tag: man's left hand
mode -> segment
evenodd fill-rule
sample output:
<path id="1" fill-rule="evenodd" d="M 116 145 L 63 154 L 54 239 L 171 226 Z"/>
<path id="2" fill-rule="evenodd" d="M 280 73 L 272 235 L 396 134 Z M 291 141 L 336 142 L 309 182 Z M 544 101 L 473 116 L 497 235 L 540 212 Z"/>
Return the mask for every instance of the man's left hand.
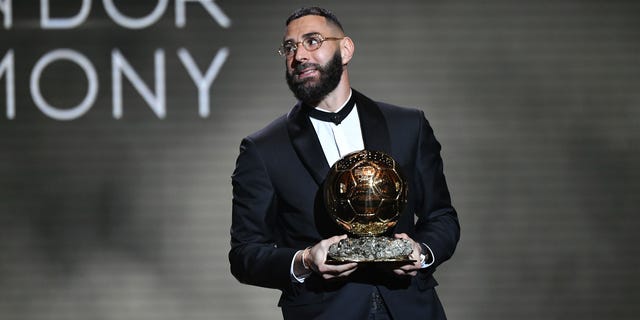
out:
<path id="1" fill-rule="evenodd" d="M 422 250 L 420 244 L 411 239 L 408 235 L 403 233 L 393 235 L 397 239 L 406 239 L 411 243 L 413 250 L 409 258 L 415 262 L 405 264 L 393 270 L 394 273 L 401 276 L 415 276 L 421 268 L 421 262 L 420 255 Z"/>

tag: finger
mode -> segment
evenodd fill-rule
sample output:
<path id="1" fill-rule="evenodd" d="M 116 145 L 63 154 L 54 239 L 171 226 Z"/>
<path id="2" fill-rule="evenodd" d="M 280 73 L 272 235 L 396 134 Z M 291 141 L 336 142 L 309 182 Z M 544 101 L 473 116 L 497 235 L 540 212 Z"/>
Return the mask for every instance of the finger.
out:
<path id="1" fill-rule="evenodd" d="M 417 275 L 417 271 L 407 271 L 399 269 L 394 269 L 393 271 L 396 275 L 403 276 L 415 276 Z"/>
<path id="2" fill-rule="evenodd" d="M 321 273 L 334 274 L 339 274 L 357 268 L 357 263 L 346 263 L 348 264 L 334 265 L 322 265 L 320 268 Z"/>
<path id="3" fill-rule="evenodd" d="M 416 269 L 410 268 L 400 267 L 402 268 L 398 268 L 394 269 L 394 272 L 405 273 L 410 272 Z"/>
<path id="4" fill-rule="evenodd" d="M 351 274 L 357 270 L 357 267 L 340 274 L 342 275 L 340 276 L 347 276 Z"/>
<path id="5" fill-rule="evenodd" d="M 394 237 L 398 239 L 409 239 L 408 235 L 405 233 L 398 233 L 400 234 L 395 234 Z"/>
<path id="6" fill-rule="evenodd" d="M 397 275 L 401 276 L 405 276 L 407 274 L 404 270 L 398 269 L 394 269 L 393 272 L 394 273 Z"/>
<path id="7" fill-rule="evenodd" d="M 350 264 L 343 265 L 337 268 L 326 268 L 325 272 L 321 272 L 323 278 L 327 279 L 346 276 L 352 273 L 356 270 L 357 270 L 357 263 L 348 263 Z"/>
<path id="8" fill-rule="evenodd" d="M 397 267 L 399 268 L 394 269 L 394 271 L 397 270 L 403 272 L 412 272 L 416 271 L 420 269 L 420 266 L 419 266 L 415 264 L 406 264 L 408 265 L 404 265 Z"/>
<path id="9" fill-rule="evenodd" d="M 347 238 L 347 235 L 345 234 L 342 235 L 334 236 L 330 238 L 326 239 L 329 245 L 335 243 L 339 242 L 339 241 Z"/>
<path id="10" fill-rule="evenodd" d="M 393 236 L 397 239 L 404 239 L 409 241 L 414 249 L 414 252 L 416 247 L 420 248 L 419 247 L 418 243 L 416 242 L 410 237 L 405 233 L 399 233 L 401 234 L 396 234 Z"/>
<path id="11" fill-rule="evenodd" d="M 322 275 L 324 279 L 334 279 L 348 276 L 357 270 L 357 268 L 353 268 L 353 269 L 340 273 L 336 274 L 327 273 Z"/>

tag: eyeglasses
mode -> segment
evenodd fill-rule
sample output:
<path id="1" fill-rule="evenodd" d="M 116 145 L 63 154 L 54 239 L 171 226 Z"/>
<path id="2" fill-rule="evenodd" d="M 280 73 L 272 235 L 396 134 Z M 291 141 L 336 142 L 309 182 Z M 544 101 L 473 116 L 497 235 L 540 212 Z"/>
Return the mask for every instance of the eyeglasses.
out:
<path id="1" fill-rule="evenodd" d="M 298 42 L 288 41 L 282 44 L 278 50 L 279 54 L 284 57 L 289 57 L 293 56 L 298 49 L 298 46 L 301 44 L 308 51 L 314 51 L 319 49 L 324 41 L 333 40 L 340 40 L 345 37 L 329 37 L 325 38 L 320 34 L 313 34 L 304 38 L 302 41 Z"/>

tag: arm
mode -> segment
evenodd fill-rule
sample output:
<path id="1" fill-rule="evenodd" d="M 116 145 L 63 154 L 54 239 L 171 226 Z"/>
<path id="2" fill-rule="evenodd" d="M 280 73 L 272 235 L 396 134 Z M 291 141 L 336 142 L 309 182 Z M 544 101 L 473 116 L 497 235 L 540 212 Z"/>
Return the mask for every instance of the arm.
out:
<path id="1" fill-rule="evenodd" d="M 432 129 L 422 113 L 416 163 L 417 187 L 419 192 L 418 196 L 419 200 L 416 209 L 418 218 L 415 228 L 415 241 L 426 244 L 434 254 L 434 264 L 430 267 L 434 268 L 450 258 L 453 254 L 460 236 L 460 228 L 456 211 L 452 206 L 450 196 L 443 171 L 443 164 L 440 154 L 441 147 L 434 135 Z"/>
<path id="2" fill-rule="evenodd" d="M 241 142 L 240 151 L 232 178 L 233 193 L 231 235 L 231 249 L 229 253 L 229 259 L 232 273 L 240 282 L 264 287 L 282 289 L 291 283 L 290 273 L 291 262 L 297 250 L 292 248 L 277 248 L 273 227 L 276 196 L 265 166 L 255 144 L 248 137 Z"/>
<path id="3" fill-rule="evenodd" d="M 403 234 L 396 236 L 410 239 L 413 244 L 415 254 L 413 258 L 419 260 L 415 264 L 407 265 L 394 271 L 398 274 L 416 275 L 416 270 L 420 269 L 419 253 L 427 254 L 427 261 L 432 263 L 425 270 L 431 273 L 439 265 L 450 258 L 453 254 L 460 236 L 460 228 L 456 211 L 452 206 L 450 196 L 443 171 L 443 164 L 440 154 L 441 147 L 434 135 L 432 129 L 421 111 L 416 158 L 416 168 L 414 173 L 417 202 L 415 212 L 418 217 L 412 239 Z M 429 250 L 424 250 L 420 244 L 426 245 Z"/>
<path id="4" fill-rule="evenodd" d="M 255 144 L 248 138 L 242 141 L 235 171 L 232 176 L 233 194 L 231 236 L 231 248 L 229 255 L 232 273 L 240 282 L 270 288 L 283 289 L 291 285 L 292 280 L 301 276 L 305 277 L 311 271 L 320 275 L 325 279 L 347 276 L 356 269 L 357 264 L 329 265 L 325 263 L 328 247 L 343 238 L 338 236 L 323 240 L 303 251 L 291 248 L 281 248 L 276 245 L 276 232 L 273 226 L 276 213 L 275 208 L 276 196 L 267 170 Z"/>

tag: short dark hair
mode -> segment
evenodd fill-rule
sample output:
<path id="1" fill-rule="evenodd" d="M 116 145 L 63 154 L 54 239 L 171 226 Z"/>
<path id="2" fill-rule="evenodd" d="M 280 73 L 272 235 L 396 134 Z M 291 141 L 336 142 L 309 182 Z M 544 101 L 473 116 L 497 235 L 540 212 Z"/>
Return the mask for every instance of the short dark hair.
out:
<path id="1" fill-rule="evenodd" d="M 330 11 L 326 9 L 318 7 L 304 7 L 297 10 L 290 15 L 287 19 L 285 25 L 288 26 L 290 22 L 299 18 L 309 15 L 315 15 L 324 17 L 329 23 L 333 24 L 339 28 L 344 33 L 344 29 L 336 16 Z"/>

